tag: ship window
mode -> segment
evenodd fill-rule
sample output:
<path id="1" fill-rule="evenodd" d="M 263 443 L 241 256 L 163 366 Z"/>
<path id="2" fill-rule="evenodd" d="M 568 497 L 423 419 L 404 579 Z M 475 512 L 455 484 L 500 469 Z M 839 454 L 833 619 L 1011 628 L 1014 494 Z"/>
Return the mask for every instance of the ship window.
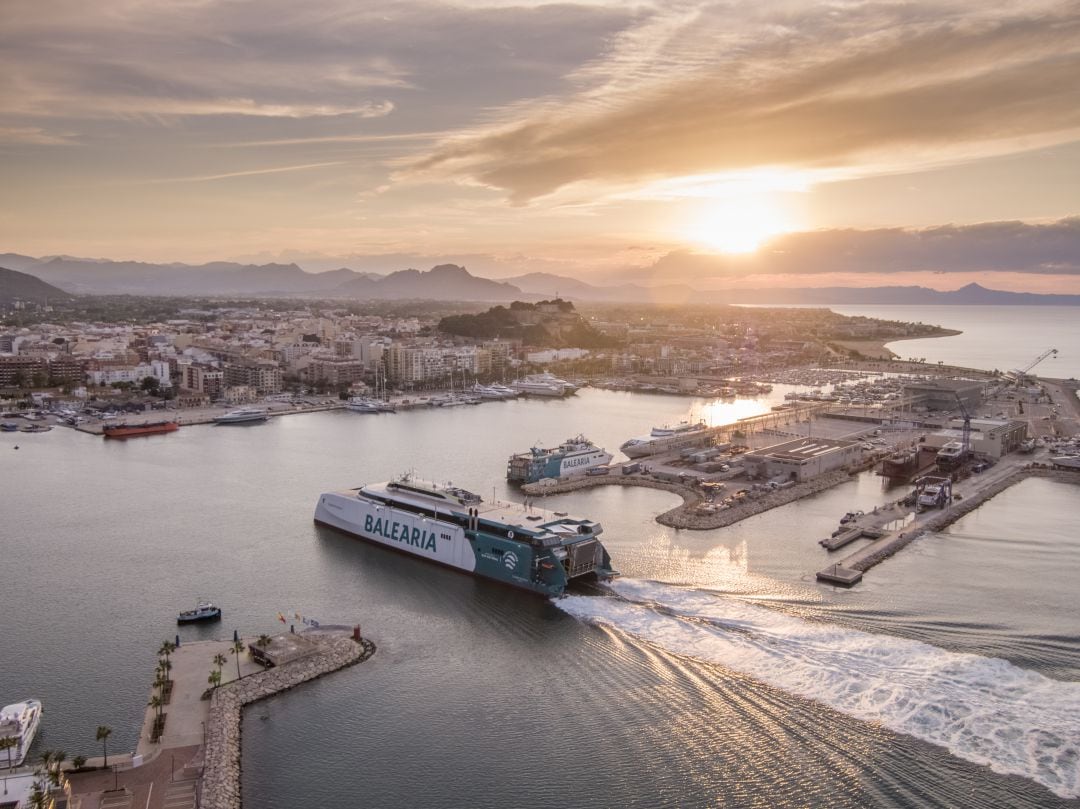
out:
<path id="1" fill-rule="evenodd" d="M 500 548 L 493 548 L 495 547 L 491 548 L 491 553 L 495 555 L 500 557 L 504 554 L 504 550 Z"/>

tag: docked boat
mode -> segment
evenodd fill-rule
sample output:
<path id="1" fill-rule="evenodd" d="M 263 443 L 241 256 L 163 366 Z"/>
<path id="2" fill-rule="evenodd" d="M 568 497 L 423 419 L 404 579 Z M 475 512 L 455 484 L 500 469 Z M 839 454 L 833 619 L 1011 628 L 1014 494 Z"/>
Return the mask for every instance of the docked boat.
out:
<path id="1" fill-rule="evenodd" d="M 1049 458 L 1051 463 L 1055 467 L 1069 469 L 1073 469 L 1080 470 L 1080 454 L 1075 454 L 1071 455 L 1062 455 Z"/>
<path id="2" fill-rule="evenodd" d="M 246 407 L 248 408 L 240 408 L 213 419 L 214 423 L 223 425 L 259 422 L 266 421 L 269 417 L 268 413 L 265 409 Z"/>
<path id="3" fill-rule="evenodd" d="M 441 485 L 404 475 L 394 480 L 320 495 L 315 511 L 315 522 L 390 548 L 478 576 L 484 577 L 547 596 L 560 596 L 571 581 L 578 579 L 606 579 L 615 575 L 608 553 L 598 538 L 604 529 L 596 522 L 560 514 L 547 515 L 520 504 L 496 502 L 486 503 L 476 494 L 451 485 Z"/>
<path id="4" fill-rule="evenodd" d="M 715 431 L 708 427 L 704 420 L 694 423 L 685 421 L 673 426 L 654 427 L 648 436 L 629 439 L 620 446 L 620 450 L 629 458 L 638 458 L 661 453 L 708 446 L 712 443 Z"/>
<path id="5" fill-rule="evenodd" d="M 122 423 L 103 426 L 103 435 L 107 438 L 124 438 L 172 432 L 178 430 L 178 424 L 174 421 L 159 421 L 140 424 L 130 424 Z"/>
<path id="6" fill-rule="evenodd" d="M 390 404 L 381 400 L 364 397 L 351 397 L 346 403 L 346 408 L 351 411 L 365 413 L 395 413 L 396 409 Z"/>
<path id="7" fill-rule="evenodd" d="M 954 466 L 960 463 L 965 457 L 964 445 L 958 441 L 951 441 L 943 445 L 936 455 L 936 461 L 938 466 L 946 468 Z"/>
<path id="8" fill-rule="evenodd" d="M 510 456 L 507 469 L 507 480 L 517 483 L 533 483 L 545 478 L 563 478 L 584 474 L 593 467 L 606 466 L 613 458 L 612 454 L 598 447 L 580 434 L 575 438 L 568 439 L 556 447 L 547 449 L 533 447 L 528 451 Z"/>
<path id="9" fill-rule="evenodd" d="M 11 422 L 4 422 L 0 424 L 0 431 L 7 432 L 17 432 L 19 429 L 19 425 L 15 423 Z"/>
<path id="10" fill-rule="evenodd" d="M 212 621 L 219 620 L 222 616 L 222 612 L 221 608 L 208 601 L 200 600 L 196 608 L 191 610 L 181 611 L 177 618 L 177 624 Z"/>
<path id="11" fill-rule="evenodd" d="M 539 374 L 529 375 L 512 383 L 511 387 L 518 392 L 527 395 L 562 397 L 575 393 L 579 388 L 570 382 L 558 378 L 548 372 Z"/>
<path id="12" fill-rule="evenodd" d="M 0 712 L 0 738 L 11 738 L 15 740 L 15 745 L 6 751 L 6 763 L 11 767 L 21 765 L 25 759 L 40 724 L 42 713 L 42 703 L 35 699 L 27 699 L 21 702 L 6 706 Z"/>

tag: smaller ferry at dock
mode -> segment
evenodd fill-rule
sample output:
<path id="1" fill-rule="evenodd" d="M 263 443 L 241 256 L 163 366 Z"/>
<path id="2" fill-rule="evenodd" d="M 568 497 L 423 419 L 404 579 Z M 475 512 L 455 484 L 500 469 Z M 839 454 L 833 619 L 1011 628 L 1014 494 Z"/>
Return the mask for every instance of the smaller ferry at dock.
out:
<path id="1" fill-rule="evenodd" d="M 26 700 L 6 706 L 0 712 L 0 738 L 11 738 L 15 740 L 15 746 L 0 754 L 0 763 L 8 764 L 13 767 L 23 764 L 40 723 L 42 714 L 42 703 L 36 699 L 26 699 Z"/>
<path id="2" fill-rule="evenodd" d="M 684 421 L 672 426 L 667 425 L 653 428 L 648 436 L 630 439 L 621 445 L 620 449 L 628 458 L 635 459 L 660 453 L 707 446 L 712 443 L 715 432 L 704 421 L 694 422 Z"/>
<path id="3" fill-rule="evenodd" d="M 507 469 L 507 480 L 516 483 L 533 483 L 546 478 L 556 479 L 580 475 L 595 467 L 607 465 L 614 458 L 612 454 L 597 446 L 582 435 L 566 440 L 556 447 L 547 449 L 534 447 L 528 451 L 510 456 Z"/>
<path id="4" fill-rule="evenodd" d="M 179 428 L 176 421 L 166 420 L 137 424 L 118 423 L 103 426 L 103 434 L 105 438 L 124 438 L 173 432 Z"/>

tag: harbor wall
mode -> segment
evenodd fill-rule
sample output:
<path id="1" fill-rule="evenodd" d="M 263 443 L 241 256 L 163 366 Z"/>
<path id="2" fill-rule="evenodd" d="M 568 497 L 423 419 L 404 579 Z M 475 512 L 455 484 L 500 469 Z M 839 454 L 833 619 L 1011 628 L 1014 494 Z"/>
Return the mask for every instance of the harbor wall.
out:
<path id="1" fill-rule="evenodd" d="M 375 644 L 363 638 L 358 643 L 346 635 L 308 635 L 324 648 L 316 654 L 233 682 L 215 689 L 212 693 L 204 754 L 204 769 L 201 806 L 205 809 L 241 809 L 241 757 L 240 736 L 242 708 L 248 705 L 324 675 L 366 660 L 375 653 Z"/>

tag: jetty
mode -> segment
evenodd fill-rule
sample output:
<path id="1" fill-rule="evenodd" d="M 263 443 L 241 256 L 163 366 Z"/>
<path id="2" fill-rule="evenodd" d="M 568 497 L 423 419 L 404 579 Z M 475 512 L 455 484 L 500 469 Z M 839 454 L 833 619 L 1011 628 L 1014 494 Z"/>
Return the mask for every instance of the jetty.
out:
<path id="1" fill-rule="evenodd" d="M 166 809 L 241 809 L 241 719 L 243 707 L 370 658 L 377 651 L 374 642 L 360 636 L 359 627 L 325 625 L 298 633 L 287 632 L 273 637 L 268 644 L 253 636 L 238 639 L 246 651 L 234 652 L 234 641 L 182 642 L 170 655 L 171 686 L 163 703 L 147 707 L 135 753 L 109 754 L 106 768 L 101 757 L 90 759 L 82 769 L 64 771 L 62 788 L 70 805 L 93 809 L 119 809 L 123 807 L 162 807 Z M 216 669 L 222 683 L 216 687 L 208 686 L 207 673 L 215 668 L 214 657 L 221 654 L 227 661 Z"/>
<path id="2" fill-rule="evenodd" d="M 918 513 L 911 508 L 901 506 L 897 503 L 859 518 L 858 523 L 835 537 L 820 543 L 831 551 L 864 536 L 872 536 L 876 533 L 878 538 L 843 559 L 817 572 L 817 581 L 849 587 L 861 580 L 864 573 L 920 537 L 941 531 L 995 496 L 1021 481 L 1031 477 L 1042 477 L 1080 485 L 1080 471 L 1054 469 L 1039 463 L 1022 464 L 1015 462 L 1001 464 L 980 476 L 973 476 L 954 485 L 954 500 L 941 509 Z M 888 531 L 889 524 L 900 526 Z"/>

